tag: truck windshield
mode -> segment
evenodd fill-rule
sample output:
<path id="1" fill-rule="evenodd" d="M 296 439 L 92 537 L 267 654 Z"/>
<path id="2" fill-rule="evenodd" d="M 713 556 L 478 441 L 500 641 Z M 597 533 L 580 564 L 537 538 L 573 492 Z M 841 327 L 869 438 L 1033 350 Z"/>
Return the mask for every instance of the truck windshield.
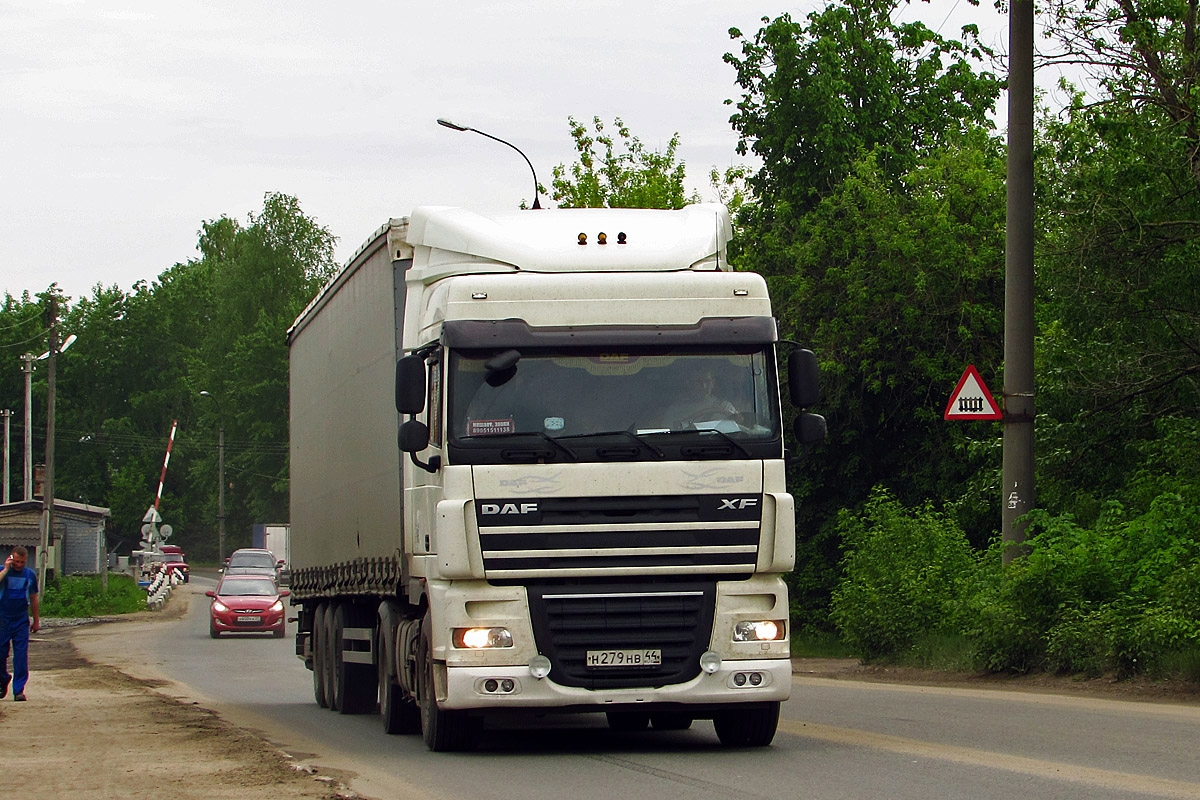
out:
<path id="1" fill-rule="evenodd" d="M 772 350 L 757 346 L 749 348 L 645 348 L 616 353 L 582 350 L 553 351 L 529 350 L 498 357 L 499 351 L 459 351 L 451 353 L 448 378 L 449 406 L 448 432 L 452 460 L 459 462 L 639 460 L 772 457 L 780 456 L 780 421 Z"/>

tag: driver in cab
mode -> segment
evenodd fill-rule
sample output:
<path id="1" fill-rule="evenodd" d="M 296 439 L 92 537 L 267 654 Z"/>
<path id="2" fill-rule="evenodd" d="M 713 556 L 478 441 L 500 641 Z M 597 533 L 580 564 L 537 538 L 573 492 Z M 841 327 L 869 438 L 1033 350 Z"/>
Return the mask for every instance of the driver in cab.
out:
<path id="1" fill-rule="evenodd" d="M 686 428 L 697 423 L 732 419 L 736 418 L 737 410 L 732 403 L 715 394 L 716 378 L 712 370 L 707 368 L 690 374 L 686 385 L 685 396 L 677 400 L 668 407 L 665 416 L 673 429 Z"/>

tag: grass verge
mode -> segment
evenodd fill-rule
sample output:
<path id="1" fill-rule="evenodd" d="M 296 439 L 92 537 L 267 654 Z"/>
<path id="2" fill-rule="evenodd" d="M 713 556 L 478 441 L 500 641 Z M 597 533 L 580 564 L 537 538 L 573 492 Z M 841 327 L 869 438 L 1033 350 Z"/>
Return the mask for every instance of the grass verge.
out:
<path id="1" fill-rule="evenodd" d="M 42 617 L 87 617 L 129 613 L 146 610 L 146 591 L 138 586 L 132 576 L 110 573 L 107 590 L 103 589 L 100 576 L 63 576 L 50 581 L 42 594 L 39 611 Z"/>

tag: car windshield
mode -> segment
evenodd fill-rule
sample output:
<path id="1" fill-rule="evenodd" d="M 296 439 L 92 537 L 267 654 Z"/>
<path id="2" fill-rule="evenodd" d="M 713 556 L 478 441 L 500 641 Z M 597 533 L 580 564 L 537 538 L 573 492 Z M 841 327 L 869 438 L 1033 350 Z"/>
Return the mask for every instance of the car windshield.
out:
<path id="1" fill-rule="evenodd" d="M 221 582 L 216 593 L 222 596 L 275 596 L 278 592 L 273 581 L 253 578 L 228 578 Z"/>
<path id="2" fill-rule="evenodd" d="M 633 453 L 632 458 L 653 460 L 685 442 L 716 441 L 733 457 L 749 457 L 749 446 L 778 443 L 780 426 L 773 355 L 769 347 L 664 348 L 640 347 L 614 353 L 582 349 L 509 351 L 507 360 L 494 351 L 453 351 L 448 376 L 450 445 L 461 450 L 502 448 L 509 451 L 533 448 L 550 453 L 549 460 L 595 460 L 611 452 Z"/>
<path id="3" fill-rule="evenodd" d="M 268 553 L 235 553 L 230 560 L 230 567 L 261 567 L 273 569 L 275 565 L 275 561 L 272 555 Z"/>

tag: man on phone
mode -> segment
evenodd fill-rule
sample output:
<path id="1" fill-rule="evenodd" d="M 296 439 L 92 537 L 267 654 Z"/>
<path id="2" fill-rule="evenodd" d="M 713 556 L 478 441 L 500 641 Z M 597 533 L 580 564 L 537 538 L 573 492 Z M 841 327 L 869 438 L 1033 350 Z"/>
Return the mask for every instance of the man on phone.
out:
<path id="1" fill-rule="evenodd" d="M 26 566 L 28 554 L 24 547 L 16 546 L 8 556 L 0 573 L 0 699 L 7 695 L 11 680 L 15 701 L 25 701 L 24 689 L 28 679 L 28 652 L 30 633 L 36 633 L 40 626 L 38 596 L 39 589 L 36 572 Z M 13 675 L 7 671 L 10 641 L 13 653 Z M 32 610 L 32 623 L 29 617 Z"/>

